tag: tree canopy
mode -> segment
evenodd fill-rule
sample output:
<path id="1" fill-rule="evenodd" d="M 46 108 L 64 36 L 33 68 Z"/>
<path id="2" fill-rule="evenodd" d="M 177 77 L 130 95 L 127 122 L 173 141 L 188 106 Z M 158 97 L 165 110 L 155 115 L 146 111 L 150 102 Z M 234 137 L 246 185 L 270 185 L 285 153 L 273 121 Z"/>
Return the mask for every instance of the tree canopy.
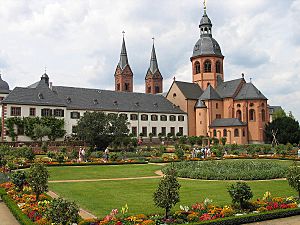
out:
<path id="1" fill-rule="evenodd" d="M 300 133 L 299 122 L 294 119 L 293 117 L 288 116 L 285 116 L 277 118 L 270 123 L 266 125 L 265 130 L 266 138 L 268 142 L 272 142 L 273 138 L 272 134 L 272 130 L 275 132 L 277 132 L 276 137 L 279 143 L 281 144 L 294 143 L 298 144 L 300 140 Z"/>
<path id="2" fill-rule="evenodd" d="M 81 117 L 76 128 L 78 137 L 84 141 L 88 142 L 91 145 L 96 145 L 101 148 L 105 148 L 111 143 L 117 139 L 123 138 L 128 136 L 128 123 L 126 118 L 120 115 L 114 114 L 106 114 L 102 112 L 86 112 L 83 117 Z"/>

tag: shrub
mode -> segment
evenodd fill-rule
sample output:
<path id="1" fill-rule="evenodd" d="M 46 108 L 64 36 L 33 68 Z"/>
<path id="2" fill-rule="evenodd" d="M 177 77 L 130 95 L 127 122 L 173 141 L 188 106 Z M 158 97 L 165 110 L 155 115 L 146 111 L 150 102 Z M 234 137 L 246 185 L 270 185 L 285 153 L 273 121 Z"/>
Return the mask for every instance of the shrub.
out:
<path id="1" fill-rule="evenodd" d="M 155 205 L 155 206 L 160 207 L 165 209 L 165 217 L 167 220 L 170 211 L 172 207 L 173 206 L 180 201 L 179 191 L 180 187 L 181 186 L 177 180 L 175 167 L 171 166 L 165 173 L 165 176 L 161 179 L 157 189 L 154 193 L 153 197 Z"/>
<path id="2" fill-rule="evenodd" d="M 6 174 L 4 174 L 0 172 L 0 184 L 7 182 L 9 179 Z"/>
<path id="3" fill-rule="evenodd" d="M 287 180 L 290 186 L 295 189 L 298 193 L 299 199 L 300 197 L 300 168 L 295 161 L 293 165 L 289 167 L 287 174 Z"/>
<path id="4" fill-rule="evenodd" d="M 64 162 L 65 155 L 63 154 L 65 153 L 59 152 L 55 154 L 55 160 L 56 158 L 57 162 L 62 163 Z"/>
<path id="5" fill-rule="evenodd" d="M 51 151 L 46 153 L 48 154 L 47 155 L 48 157 L 53 159 L 55 157 L 55 153 Z"/>
<path id="6" fill-rule="evenodd" d="M 26 146 L 19 148 L 16 150 L 19 152 L 19 156 L 27 159 L 30 161 L 34 160 L 35 156 L 34 151 L 32 150 L 33 149 Z"/>
<path id="7" fill-rule="evenodd" d="M 57 224 L 67 225 L 68 224 L 77 223 L 79 218 L 79 208 L 74 202 L 70 202 L 61 198 L 57 198 L 59 199 L 54 199 L 52 200 L 54 201 L 50 202 L 48 210 L 46 212 L 46 216 L 52 223 Z"/>
<path id="8" fill-rule="evenodd" d="M 247 183 L 243 182 L 237 182 L 236 184 L 232 184 L 228 189 L 228 191 L 232 199 L 233 204 L 237 203 L 241 209 L 243 209 L 247 208 L 247 204 L 249 200 L 253 197 L 253 194 L 250 187 Z"/>
<path id="9" fill-rule="evenodd" d="M 183 149 L 181 147 L 177 146 L 175 149 L 175 154 L 178 158 L 182 160 L 183 158 L 184 160 L 184 154 L 185 154 Z"/>
<path id="10" fill-rule="evenodd" d="M 17 172 L 13 172 L 10 176 L 10 178 L 13 184 L 15 184 L 15 186 L 19 189 L 17 190 L 22 190 L 24 185 L 26 182 L 26 173 L 23 171 L 15 171 Z"/>
<path id="11" fill-rule="evenodd" d="M 48 182 L 49 174 L 46 168 L 43 164 L 39 163 L 36 163 L 32 164 L 28 172 L 28 182 L 30 186 L 36 195 L 36 201 L 38 201 L 39 195 L 47 191 L 48 191 Z"/>

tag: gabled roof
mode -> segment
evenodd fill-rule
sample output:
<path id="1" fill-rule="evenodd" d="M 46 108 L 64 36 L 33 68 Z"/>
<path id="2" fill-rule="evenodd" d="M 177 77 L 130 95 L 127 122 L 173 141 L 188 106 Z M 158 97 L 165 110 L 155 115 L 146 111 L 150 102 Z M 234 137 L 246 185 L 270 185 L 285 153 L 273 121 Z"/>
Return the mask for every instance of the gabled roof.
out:
<path id="1" fill-rule="evenodd" d="M 117 111 L 124 112 L 133 112 L 174 113 L 184 113 L 180 108 L 175 106 L 162 95 L 157 95 L 140 93 L 124 92 L 120 92 L 105 90 L 93 89 L 81 88 L 58 86 L 53 86 L 53 90 L 57 93 L 60 99 L 64 102 L 68 109 L 89 110 Z"/>
<path id="2" fill-rule="evenodd" d="M 204 100 L 221 100 L 222 98 L 220 96 L 211 85 L 209 85 L 200 97 L 199 99 Z"/>
<path id="3" fill-rule="evenodd" d="M 56 93 L 51 90 L 45 82 L 46 81 L 42 80 L 37 83 L 36 82 L 36 87 L 32 88 L 26 88 L 18 87 L 14 88 L 11 92 L 2 102 L 3 103 L 16 104 L 35 105 L 56 106 L 65 106 L 64 102 L 59 98 L 58 97 Z"/>
<path id="4" fill-rule="evenodd" d="M 247 124 L 243 122 L 240 119 L 236 118 L 224 118 L 222 119 L 216 119 L 211 123 L 210 127 L 231 127 L 240 126 L 244 126 Z"/>
<path id="5" fill-rule="evenodd" d="M 181 91 L 183 95 L 184 95 L 186 99 L 191 99 L 195 100 L 199 98 L 202 95 L 203 91 L 199 85 L 195 83 L 191 83 L 179 81 L 174 81 L 174 82 Z"/>
<path id="6" fill-rule="evenodd" d="M 196 104 L 195 107 L 196 108 L 207 108 L 207 106 L 206 106 L 204 101 L 200 99 L 199 99 Z"/>
<path id="7" fill-rule="evenodd" d="M 217 87 L 216 90 L 220 95 L 223 98 L 229 98 L 234 97 L 234 95 L 237 91 L 238 88 L 243 81 L 244 83 L 244 79 L 242 78 L 238 79 L 237 79 L 224 82 L 219 82 Z"/>
<path id="8" fill-rule="evenodd" d="M 267 100 L 267 98 L 252 84 L 254 83 L 244 83 L 241 89 L 235 98 L 235 100 L 251 100 L 260 99 Z"/>

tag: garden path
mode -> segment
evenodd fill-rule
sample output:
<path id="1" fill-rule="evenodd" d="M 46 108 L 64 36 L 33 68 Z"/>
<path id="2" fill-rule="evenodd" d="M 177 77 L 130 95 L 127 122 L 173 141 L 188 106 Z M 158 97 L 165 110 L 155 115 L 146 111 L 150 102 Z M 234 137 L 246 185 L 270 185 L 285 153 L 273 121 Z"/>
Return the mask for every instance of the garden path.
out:
<path id="1" fill-rule="evenodd" d="M 259 222 L 252 223 L 246 224 L 249 225 L 300 225 L 300 216 L 293 216 L 291 217 L 283 218 L 271 220 Z"/>
<path id="2" fill-rule="evenodd" d="M 18 221 L 15 218 L 5 204 L 1 199 L 0 197 L 0 225 L 19 225 Z"/>

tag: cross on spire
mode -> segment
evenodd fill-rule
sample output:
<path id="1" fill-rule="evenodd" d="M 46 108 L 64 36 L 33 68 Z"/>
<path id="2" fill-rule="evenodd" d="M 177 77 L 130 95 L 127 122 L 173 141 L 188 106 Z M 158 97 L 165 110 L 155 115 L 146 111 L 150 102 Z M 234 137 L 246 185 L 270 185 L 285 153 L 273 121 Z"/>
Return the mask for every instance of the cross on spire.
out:
<path id="1" fill-rule="evenodd" d="M 152 36 L 153 43 L 154 45 L 155 40 L 154 36 L 153 38 Z"/>
<path id="2" fill-rule="evenodd" d="M 206 4 L 206 0 L 204 0 L 203 4 L 204 6 L 204 12 L 206 15 L 206 8 L 207 10 Z"/>
<path id="3" fill-rule="evenodd" d="M 122 31 L 123 37 L 123 39 L 125 35 L 125 31 Z"/>
<path id="4" fill-rule="evenodd" d="M 47 67 L 46 65 L 44 69 L 46 75 L 47 72 Z"/>

